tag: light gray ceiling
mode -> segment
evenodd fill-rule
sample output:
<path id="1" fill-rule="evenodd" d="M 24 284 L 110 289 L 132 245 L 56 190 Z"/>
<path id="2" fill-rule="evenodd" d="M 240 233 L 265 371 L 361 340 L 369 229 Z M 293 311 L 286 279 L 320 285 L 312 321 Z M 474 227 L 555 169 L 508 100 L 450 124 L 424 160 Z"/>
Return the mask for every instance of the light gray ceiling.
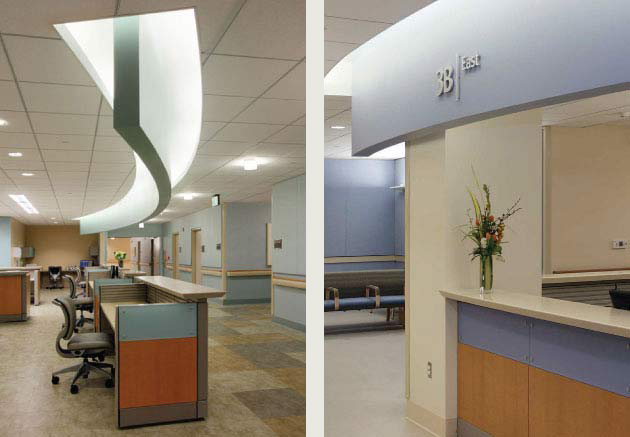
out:
<path id="1" fill-rule="evenodd" d="M 188 174 L 174 190 L 175 196 L 160 220 L 174 218 L 209 206 L 211 194 L 221 193 L 223 201 L 269 201 L 272 184 L 305 172 L 305 2 L 292 0 L 88 0 L 59 0 L 52 8 L 49 0 L 31 0 L 27 2 L 0 0 L 0 117 L 10 123 L 0 129 L 0 214 L 13 216 L 28 224 L 74 224 L 73 218 L 105 208 L 125 195 L 135 177 L 132 151 L 112 127 L 112 113 L 93 82 L 51 25 L 58 23 L 192 7 L 196 7 L 201 53 L 204 100 L 203 128 L 198 154 Z M 40 215 L 26 215 L 7 195 L 24 193 L 39 211 Z M 245 157 L 256 157 L 267 162 L 254 172 L 245 172 L 237 164 Z M 185 201 L 176 196 L 185 191 L 200 195 L 191 201 Z M 7 152 L 22 151 L 22 158 L 9 158 Z"/>

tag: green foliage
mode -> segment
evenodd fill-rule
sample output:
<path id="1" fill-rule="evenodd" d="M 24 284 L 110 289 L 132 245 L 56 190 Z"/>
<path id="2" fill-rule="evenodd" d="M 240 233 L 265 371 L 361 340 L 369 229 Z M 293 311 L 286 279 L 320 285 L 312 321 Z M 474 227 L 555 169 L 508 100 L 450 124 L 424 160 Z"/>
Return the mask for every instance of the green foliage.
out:
<path id="1" fill-rule="evenodd" d="M 125 260 L 126 258 L 126 252 L 122 251 L 115 251 L 114 254 L 114 258 L 119 261 Z"/>

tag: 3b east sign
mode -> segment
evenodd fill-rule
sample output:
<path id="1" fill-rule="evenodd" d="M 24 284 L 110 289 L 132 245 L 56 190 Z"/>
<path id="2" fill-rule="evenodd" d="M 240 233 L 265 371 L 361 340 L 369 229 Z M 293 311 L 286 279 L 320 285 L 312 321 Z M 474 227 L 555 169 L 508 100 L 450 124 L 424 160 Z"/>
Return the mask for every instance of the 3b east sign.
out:
<path id="1" fill-rule="evenodd" d="M 461 72 L 468 72 L 479 67 L 481 58 L 477 52 L 475 55 L 469 56 L 464 56 L 456 55 L 457 68 L 455 68 L 451 65 L 446 66 L 437 71 L 436 73 L 438 85 L 436 95 L 440 96 L 448 94 L 455 89 L 456 91 L 458 101 L 459 99 L 459 81 L 461 78 Z"/>

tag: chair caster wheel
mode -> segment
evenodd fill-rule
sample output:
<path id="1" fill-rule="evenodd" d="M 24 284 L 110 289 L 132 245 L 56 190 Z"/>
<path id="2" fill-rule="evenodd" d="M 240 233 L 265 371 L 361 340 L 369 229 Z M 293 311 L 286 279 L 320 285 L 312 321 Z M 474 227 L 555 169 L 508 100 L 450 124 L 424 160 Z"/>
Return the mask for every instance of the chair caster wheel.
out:
<path id="1" fill-rule="evenodd" d="M 110 388 L 114 387 L 114 383 L 113 379 L 109 379 L 105 381 L 105 387 Z"/>
<path id="2" fill-rule="evenodd" d="M 79 387 L 77 385 L 73 384 L 72 386 L 71 384 L 71 391 L 70 389 L 71 394 L 77 394 L 79 391 Z"/>
<path id="3" fill-rule="evenodd" d="M 56 385 L 59 384 L 59 377 L 57 376 L 52 376 L 52 384 Z"/>

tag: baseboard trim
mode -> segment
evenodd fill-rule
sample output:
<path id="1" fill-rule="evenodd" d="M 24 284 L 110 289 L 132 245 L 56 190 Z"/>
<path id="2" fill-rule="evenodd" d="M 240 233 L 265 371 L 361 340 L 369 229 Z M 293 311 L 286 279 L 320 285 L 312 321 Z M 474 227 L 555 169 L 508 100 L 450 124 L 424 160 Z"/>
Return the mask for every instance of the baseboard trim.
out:
<path id="1" fill-rule="evenodd" d="M 406 408 L 406 419 L 413 423 L 432 435 L 438 437 L 457 437 L 457 418 L 446 419 L 435 414 L 407 399 Z"/>
<path id="2" fill-rule="evenodd" d="M 257 304 L 270 303 L 272 299 L 268 298 L 263 298 L 259 299 L 224 299 L 223 301 L 223 305 L 232 305 L 253 304 Z"/>
<path id="3" fill-rule="evenodd" d="M 306 326 L 302 324 L 286 319 L 274 316 L 273 315 L 272 321 L 279 324 L 286 326 L 290 328 L 304 332 L 306 331 Z"/>

